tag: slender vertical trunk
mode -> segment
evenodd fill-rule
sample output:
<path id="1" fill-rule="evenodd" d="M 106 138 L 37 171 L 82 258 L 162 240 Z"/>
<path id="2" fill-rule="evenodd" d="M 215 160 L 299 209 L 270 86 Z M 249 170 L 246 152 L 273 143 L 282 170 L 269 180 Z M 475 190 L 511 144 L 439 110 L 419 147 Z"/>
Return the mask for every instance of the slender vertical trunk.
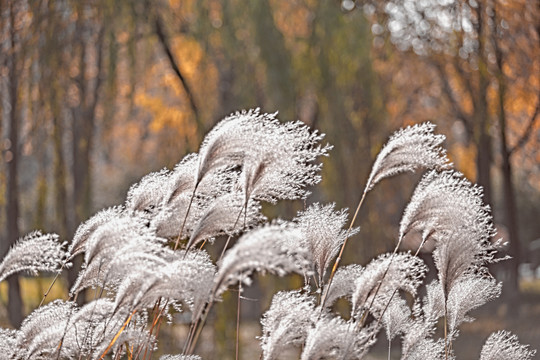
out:
<path id="1" fill-rule="evenodd" d="M 518 217 L 512 176 L 511 153 L 506 135 L 507 121 L 505 109 L 506 85 L 503 68 L 504 59 L 502 50 L 499 46 L 498 39 L 493 29 L 493 42 L 495 46 L 496 63 L 498 68 L 497 80 L 498 88 L 498 118 L 500 135 L 502 164 L 501 169 L 503 179 L 503 197 L 505 224 L 507 228 L 509 237 L 509 243 L 508 254 L 511 258 L 506 263 L 506 267 L 508 271 L 508 280 L 504 287 L 504 291 L 508 300 L 511 303 L 509 315 L 517 315 L 519 297 L 518 268 L 520 260 L 520 245 L 518 227 Z M 497 15 L 495 6 L 492 13 L 493 23 L 497 23 Z"/>
<path id="2" fill-rule="evenodd" d="M 475 137 L 477 148 L 477 177 L 476 181 L 484 190 L 484 202 L 492 206 L 491 166 L 492 164 L 492 140 L 490 132 L 490 125 L 488 110 L 487 94 L 489 85 L 487 64 L 486 41 L 486 28 L 484 23 L 486 8 L 484 3 L 480 2 L 478 6 L 475 10 L 477 18 L 476 30 L 478 35 L 479 48 L 477 53 L 478 65 L 478 92 L 474 101 L 475 108 L 473 118 L 476 132 Z"/>
<path id="3" fill-rule="evenodd" d="M 9 128 L 9 138 L 11 145 L 11 158 L 8 162 L 7 167 L 7 185 L 6 189 L 7 193 L 7 235 L 9 244 L 13 244 L 20 236 L 18 223 L 19 213 L 18 163 L 19 159 L 19 136 L 18 132 L 19 128 L 18 107 L 18 82 L 16 40 L 14 2 L 10 2 L 10 31 L 11 53 L 8 60 L 9 74 L 9 95 L 10 99 Z M 19 327 L 22 321 L 22 301 L 20 291 L 19 279 L 16 274 L 8 278 L 8 311 L 11 324 L 15 327 Z"/>

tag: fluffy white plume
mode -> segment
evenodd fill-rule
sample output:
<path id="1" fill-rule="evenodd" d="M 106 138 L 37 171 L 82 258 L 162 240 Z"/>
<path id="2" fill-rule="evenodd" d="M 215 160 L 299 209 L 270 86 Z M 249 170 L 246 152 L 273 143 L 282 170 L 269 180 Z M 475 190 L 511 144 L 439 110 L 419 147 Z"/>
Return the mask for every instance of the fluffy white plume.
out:
<path id="1" fill-rule="evenodd" d="M 380 314 L 385 307 L 395 290 L 404 290 L 415 296 L 417 288 L 421 284 L 427 269 L 422 260 L 407 253 L 400 253 L 393 256 L 390 254 L 384 254 L 369 263 L 362 272 L 355 282 L 355 289 L 352 295 L 353 315 L 358 316 L 362 312 L 367 310 L 374 314 Z"/>
<path id="2" fill-rule="evenodd" d="M 260 213 L 261 207 L 259 203 L 255 201 L 249 201 L 246 210 L 241 192 L 234 192 L 217 198 L 202 216 L 193 231 L 190 239 L 187 245 L 188 249 L 206 239 L 211 239 L 220 235 L 227 235 L 231 236 L 238 233 L 243 229 L 247 227 L 252 227 L 264 221 L 265 217 Z"/>
<path id="3" fill-rule="evenodd" d="M 308 193 L 305 188 L 320 182 L 320 177 L 318 173 L 321 165 L 311 164 L 317 157 L 328 154 L 329 146 L 320 147 L 319 143 L 324 137 L 316 132 L 310 132 L 307 126 L 300 122 L 291 122 L 282 124 L 275 118 L 275 114 L 260 114 L 259 109 L 236 113 L 222 120 L 206 137 L 200 149 L 199 165 L 196 178 L 197 185 L 209 173 L 222 167 L 243 165 L 243 181 L 246 200 L 250 198 L 273 202 L 279 199 L 288 199 L 305 198 Z"/>
<path id="4" fill-rule="evenodd" d="M 70 257 L 74 257 L 76 255 L 85 251 L 87 242 L 90 237 L 98 227 L 122 216 L 124 212 L 124 207 L 112 207 L 100 211 L 79 226 L 69 247 L 69 251 Z"/>
<path id="5" fill-rule="evenodd" d="M 161 297 L 185 302 L 192 311 L 193 317 L 200 315 L 204 305 L 209 299 L 215 273 L 215 268 L 206 252 L 202 251 L 191 251 L 187 253 L 183 251 L 176 251 L 166 266 L 150 267 L 140 267 L 126 275 L 119 287 L 116 296 L 115 309 L 126 307 L 130 311 L 147 307 L 152 305 Z"/>
<path id="6" fill-rule="evenodd" d="M 340 317 L 321 317 L 317 322 L 315 326 L 310 328 L 301 357 L 302 360 L 340 359 L 347 360 L 360 359 L 364 357 L 371 347 L 376 341 L 376 329 L 372 326 L 364 327 L 358 330 L 355 323 L 346 322 Z"/>
<path id="7" fill-rule="evenodd" d="M 8 359 L 11 359 L 15 355 L 17 338 L 18 334 L 18 331 L 13 329 L 8 329 L 0 328 L 0 353 Z"/>
<path id="8" fill-rule="evenodd" d="M 445 348 L 444 341 L 442 340 L 435 341 L 431 339 L 422 339 L 411 348 L 406 351 L 404 348 L 401 360 L 427 360 L 425 359 L 434 360 L 451 360 L 456 359 L 450 351 L 445 357 Z"/>
<path id="9" fill-rule="evenodd" d="M 263 350 L 263 359 L 268 360 L 278 359 L 281 352 L 288 347 L 293 346 L 299 347 L 303 344 L 307 336 L 308 329 L 311 328 L 317 319 L 319 313 L 315 309 L 314 298 L 298 291 L 290 291 L 275 293 L 270 307 L 261 320 L 263 334 L 261 338 L 261 346 Z"/>
<path id="10" fill-rule="evenodd" d="M 127 211 L 136 212 L 154 213 L 160 206 L 167 194 L 169 179 L 171 175 L 170 171 L 166 169 L 162 169 L 161 171 L 151 173 L 145 176 L 137 183 L 131 186 L 128 192 L 125 206 Z"/>
<path id="11" fill-rule="evenodd" d="M 0 265 L 0 281 L 15 273 L 24 271 L 35 276 L 41 271 L 48 272 L 59 272 L 67 258 L 67 252 L 63 249 L 66 243 L 59 243 L 57 234 L 44 234 L 37 231 L 28 234 L 23 238 L 18 240 L 16 243 L 8 252 Z"/>
<path id="12" fill-rule="evenodd" d="M 484 345 L 481 352 L 480 360 L 531 360 L 536 353 L 536 350 L 529 349 L 527 345 L 523 345 L 519 343 L 517 336 L 507 331 L 498 331 L 498 332 L 491 334 Z"/>
<path id="13" fill-rule="evenodd" d="M 355 284 L 356 280 L 360 277 L 364 269 L 361 265 L 353 264 L 348 266 L 340 267 L 336 272 L 332 284 L 331 288 L 329 289 L 325 303 L 325 307 L 330 307 L 337 299 L 342 297 L 346 297 L 350 298 L 352 294 L 355 289 Z"/>
<path id="14" fill-rule="evenodd" d="M 198 154 L 189 154 L 177 165 L 171 173 L 164 187 L 165 194 L 158 213 L 153 217 L 152 222 L 158 236 L 168 238 L 174 238 L 179 236 L 180 230 L 182 230 L 181 238 L 189 237 L 192 231 L 211 203 L 217 198 L 231 191 L 238 181 L 238 172 L 225 168 L 207 175 L 199 184 L 195 193 L 195 175 L 198 164 Z"/>
<path id="15" fill-rule="evenodd" d="M 466 316 L 468 312 L 478 307 L 499 296 L 501 291 L 501 284 L 497 284 L 495 279 L 488 277 L 483 277 L 478 275 L 470 274 L 462 279 L 453 286 L 450 290 L 447 303 L 447 315 L 448 329 L 450 334 L 454 334 L 461 323 L 465 321 L 472 321 L 472 319 Z"/>
<path id="16" fill-rule="evenodd" d="M 116 334 L 125 320 L 126 313 L 114 313 L 114 303 L 109 299 L 104 298 L 95 300 L 85 305 L 72 315 L 67 325 L 63 328 L 62 356 L 67 358 L 88 357 L 92 358 L 101 355 L 100 350 L 105 349 Z"/>
<path id="17" fill-rule="evenodd" d="M 413 230 L 420 232 L 424 241 L 431 237 L 437 238 L 437 234 L 445 234 L 454 233 L 466 229 L 468 233 L 475 238 L 470 241 L 485 241 L 495 234 L 490 213 L 489 206 L 483 205 L 481 187 L 473 185 L 458 172 L 452 171 L 439 172 L 431 171 L 425 175 L 417 186 L 410 201 L 405 210 L 400 225 L 400 239 Z"/>
<path id="18" fill-rule="evenodd" d="M 62 337 L 63 332 L 70 317 L 76 308 L 74 303 L 60 300 L 56 300 L 35 310 L 29 315 L 25 319 L 21 325 L 20 330 L 17 334 L 16 352 L 22 358 L 39 358 L 38 355 L 46 357 L 56 353 Z"/>
<path id="19" fill-rule="evenodd" d="M 347 235 L 347 231 L 343 229 L 347 221 L 347 210 L 334 211 L 335 204 L 322 205 L 315 203 L 306 210 L 299 213 L 295 220 L 303 233 L 305 245 L 308 247 L 308 253 L 318 275 L 319 280 L 319 284 L 322 284 L 326 271 L 332 260 L 337 254 Z M 349 233 L 349 237 L 357 233 L 360 229 L 354 228 Z"/>
<path id="20" fill-rule="evenodd" d="M 445 138 L 443 135 L 434 135 L 433 131 L 436 126 L 426 121 L 426 123 L 418 124 L 401 129 L 393 134 L 378 155 L 374 163 L 366 185 L 366 191 L 371 190 L 375 184 L 384 178 L 408 171 L 414 171 L 419 167 L 428 168 L 444 169 L 450 167 L 445 151 L 441 146 Z"/>
<path id="21" fill-rule="evenodd" d="M 388 306 L 382 317 L 382 323 L 389 341 L 393 340 L 398 335 L 408 331 L 412 322 L 410 309 L 406 302 L 399 294 L 395 293 L 393 297 L 389 300 Z"/>
<path id="22" fill-rule="evenodd" d="M 296 272 L 304 275 L 310 273 L 307 249 L 300 247 L 302 239 L 302 232 L 295 225 L 285 223 L 265 226 L 251 231 L 241 237 L 233 248 L 227 252 L 219 265 L 218 273 L 215 280 L 214 293 L 220 295 L 231 284 L 241 281 L 247 280 L 252 271 L 267 271 L 282 276 L 291 272 Z"/>

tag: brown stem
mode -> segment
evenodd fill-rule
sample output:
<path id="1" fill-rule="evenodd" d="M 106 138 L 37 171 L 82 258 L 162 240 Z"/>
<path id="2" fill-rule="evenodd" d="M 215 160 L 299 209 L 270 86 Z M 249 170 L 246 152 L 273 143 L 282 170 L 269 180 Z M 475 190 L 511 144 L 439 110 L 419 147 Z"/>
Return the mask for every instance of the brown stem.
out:
<path id="1" fill-rule="evenodd" d="M 191 208 L 192 204 L 198 184 L 196 185 L 195 186 L 193 192 L 191 196 L 189 204 L 184 218 L 177 238 L 175 243 L 174 250 L 175 250 L 178 248 L 179 242 L 182 236 L 182 232 L 183 232 L 188 215 Z M 186 255 L 187 253 L 187 248 L 186 250 Z"/>
<path id="2" fill-rule="evenodd" d="M 45 293 L 44 294 L 42 298 L 38 307 L 41 307 L 43 304 L 46 298 L 50 292 L 53 286 L 57 280 L 61 272 L 64 267 L 64 264 L 63 264 L 60 270 L 56 275 Z"/>
<path id="3" fill-rule="evenodd" d="M 232 237 L 232 233 L 231 235 L 229 235 L 221 254 L 218 260 L 218 262 L 222 259 L 224 255 L 230 241 Z M 234 231 L 234 230 L 244 209 L 246 209 L 246 214 L 247 212 L 247 207 L 243 206 L 240 211 L 234 224 L 232 228 L 233 233 Z"/>
<path id="4" fill-rule="evenodd" d="M 239 282 L 238 289 L 238 295 L 237 310 L 237 314 L 236 335 L 236 360 L 240 359 L 239 358 L 239 349 L 240 329 L 240 320 L 241 300 L 241 282 Z"/>
<path id="5" fill-rule="evenodd" d="M 132 311 L 132 312 L 126 320 L 120 329 L 111 341 L 107 348 L 105 350 L 102 354 L 99 359 L 100 360 L 104 359 L 104 358 L 118 339 L 129 323 L 136 312 L 138 310 L 136 309 Z"/>

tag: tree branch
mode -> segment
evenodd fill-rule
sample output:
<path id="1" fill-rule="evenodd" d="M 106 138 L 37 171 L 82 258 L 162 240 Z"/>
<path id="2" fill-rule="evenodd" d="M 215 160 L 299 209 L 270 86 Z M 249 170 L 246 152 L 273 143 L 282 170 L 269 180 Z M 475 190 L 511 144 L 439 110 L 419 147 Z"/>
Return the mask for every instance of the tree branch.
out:
<path id="1" fill-rule="evenodd" d="M 436 69 L 443 86 L 443 91 L 447 96 L 455 112 L 457 117 L 463 122 L 469 134 L 472 134 L 471 122 L 468 115 L 463 111 L 460 105 L 458 100 L 455 95 L 448 80 L 447 74 L 445 72 L 442 65 L 435 61 L 430 61 L 431 65 Z"/>
<path id="2" fill-rule="evenodd" d="M 532 131 L 536 122 L 536 121 L 539 117 L 540 107 L 540 95 L 539 93 L 539 98 L 535 109 L 524 132 L 518 141 L 509 151 L 509 155 L 511 155 L 516 151 L 520 149 L 526 144 L 530 137 L 533 131 Z"/>
<path id="3" fill-rule="evenodd" d="M 163 25 L 159 14 L 155 14 L 155 27 L 154 29 L 159 41 L 161 44 L 167 56 L 167 58 L 172 69 L 180 81 L 185 91 L 189 101 L 192 111 L 194 115 L 197 128 L 197 132 L 200 138 L 202 138 L 205 132 L 204 126 L 201 120 L 198 108 L 195 102 L 193 94 L 185 78 L 180 70 L 178 65 L 173 55 L 165 33 Z"/>

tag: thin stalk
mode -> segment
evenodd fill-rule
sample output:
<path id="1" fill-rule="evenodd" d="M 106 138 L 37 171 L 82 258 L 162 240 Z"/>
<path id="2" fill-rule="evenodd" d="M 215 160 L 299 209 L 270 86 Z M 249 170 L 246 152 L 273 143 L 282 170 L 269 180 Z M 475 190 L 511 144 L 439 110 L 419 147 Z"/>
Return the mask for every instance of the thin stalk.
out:
<path id="1" fill-rule="evenodd" d="M 368 310 L 364 311 L 359 325 L 363 325 L 368 313 L 372 306 L 386 276 L 392 263 L 394 257 L 401 243 L 402 238 L 400 238 L 390 258 L 389 263 L 385 270 L 382 277 L 379 281 L 373 297 L 372 297 L 369 307 L 368 305 Z"/>
<path id="2" fill-rule="evenodd" d="M 237 313 L 236 336 L 236 360 L 240 359 L 239 358 L 239 350 L 240 330 L 240 320 L 241 300 L 241 293 L 242 289 L 241 286 L 241 282 L 239 282 L 238 289 Z"/>
<path id="3" fill-rule="evenodd" d="M 161 301 L 160 297 L 153 308 L 154 318 L 152 322 L 152 325 L 149 331 L 148 340 L 150 342 L 152 333 L 157 321 L 158 321 L 159 317 L 161 314 L 161 310 L 159 307 Z M 148 346 L 146 346 L 145 349 L 143 356 L 143 359 L 145 359 L 147 354 Z M 137 357 L 142 350 L 142 347 L 139 352 L 138 350 Z"/>
<path id="4" fill-rule="evenodd" d="M 391 340 L 389 340 L 388 343 L 388 360 L 391 360 Z"/>
<path id="5" fill-rule="evenodd" d="M 341 247 L 338 257 L 337 257 L 333 267 L 329 278 L 328 283 L 322 297 L 321 304 L 321 313 L 323 311 L 327 296 L 330 288 L 332 284 L 333 278 L 341 260 L 345 246 L 346 246 L 350 233 L 355 222 L 360 209 L 364 201 L 365 197 L 367 193 L 367 189 L 365 189 L 357 207 L 355 213 L 348 229 L 345 236 L 345 239 Z"/>
<path id="6" fill-rule="evenodd" d="M 41 307 L 43 304 L 46 298 L 50 292 L 53 286 L 57 280 L 65 266 L 66 263 L 64 262 L 48 288 L 44 294 L 42 298 L 38 307 Z"/>
<path id="7" fill-rule="evenodd" d="M 222 259 L 224 255 L 230 241 L 232 237 L 232 233 L 231 235 L 229 235 L 221 254 L 218 260 L 218 262 Z M 238 215 L 232 228 L 233 231 L 233 233 L 236 226 L 237 225 L 241 215 L 245 208 L 247 214 L 247 208 L 244 204 Z"/>
<path id="8" fill-rule="evenodd" d="M 444 318 L 444 332 L 445 350 L 445 360 L 449 359 L 448 358 L 448 343 L 447 338 L 448 340 L 447 331 L 447 302 L 445 298 L 444 313 L 445 311 Z"/>
<path id="9" fill-rule="evenodd" d="M 160 327 L 162 323 L 162 321 L 159 321 L 157 325 L 156 334 L 156 339 L 159 333 Z M 152 354 L 154 350 L 155 349 L 151 348 L 149 354 L 149 360 L 151 360 L 152 356 Z M 144 360 L 144 358 L 142 359 Z"/>
<path id="10" fill-rule="evenodd" d="M 176 250 L 178 248 L 179 242 L 182 236 L 182 233 L 184 229 L 186 221 L 190 211 L 195 194 L 196 190 L 197 190 L 198 184 L 194 187 L 194 189 L 192 195 L 191 195 L 187 210 L 184 218 L 177 238 L 175 243 L 174 250 Z M 186 252 L 187 254 L 187 249 Z"/>
<path id="11" fill-rule="evenodd" d="M 118 339 L 129 323 L 136 312 L 138 310 L 136 309 L 132 311 L 132 312 L 126 320 L 120 329 L 111 341 L 108 346 L 102 354 L 99 359 L 99 360 L 103 360 L 114 344 Z"/>
<path id="12" fill-rule="evenodd" d="M 206 311 L 203 313 L 202 318 L 199 323 L 200 324 L 198 328 L 197 328 L 194 336 L 193 336 L 191 341 L 188 347 L 188 350 L 186 355 L 191 355 L 194 350 L 197 343 L 199 337 L 201 333 L 208 315 L 213 304 L 213 302 L 209 302 L 207 305 Z"/>
<path id="13" fill-rule="evenodd" d="M 398 289 L 396 288 L 393 292 L 390 299 L 389 300 L 385 306 L 382 313 L 381 314 L 380 318 L 378 319 L 377 326 L 378 326 L 383 316 L 396 293 L 397 293 Z M 421 249 L 425 243 L 426 239 L 423 239 L 417 250 L 414 255 L 416 257 L 419 253 Z M 364 320 L 364 318 L 361 319 Z"/>

